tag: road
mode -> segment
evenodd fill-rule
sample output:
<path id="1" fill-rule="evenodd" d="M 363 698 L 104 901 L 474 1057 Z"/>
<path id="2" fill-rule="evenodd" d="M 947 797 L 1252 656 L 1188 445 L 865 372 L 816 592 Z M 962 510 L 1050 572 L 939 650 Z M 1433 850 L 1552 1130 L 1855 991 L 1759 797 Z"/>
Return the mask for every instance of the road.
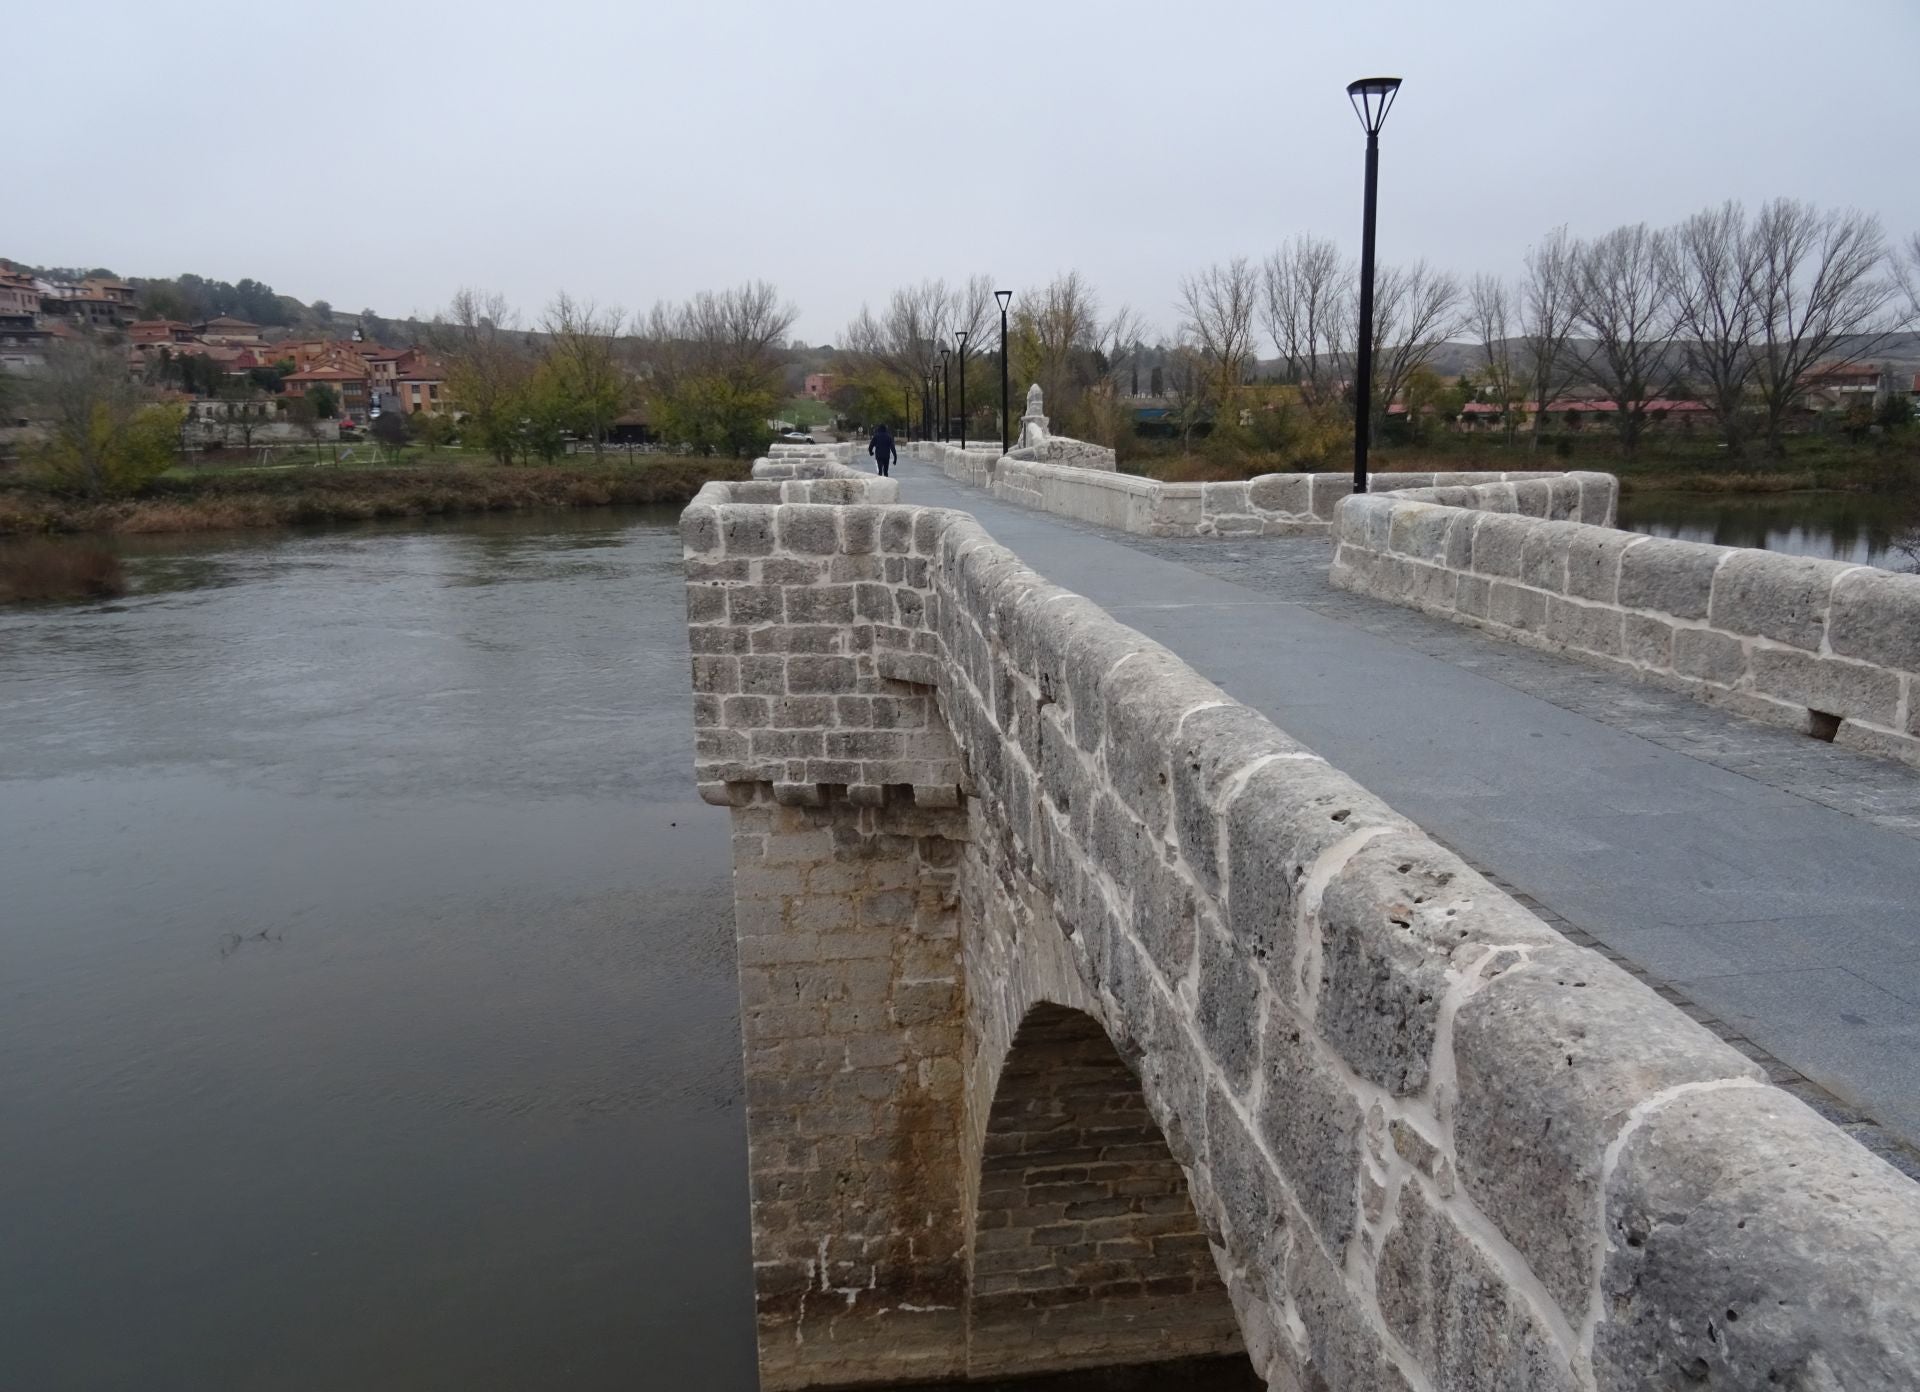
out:
<path id="1" fill-rule="evenodd" d="M 896 467 L 904 502 L 964 509 L 1048 579 L 1093 599 L 1349 773 L 1572 936 L 1629 966 L 1867 1144 L 1920 1178 L 1920 772 L 1724 714 L 1611 673 L 1500 642 L 1461 626 L 1330 588 L 1322 539 L 1169 541 L 1129 536 L 998 502 L 909 458 Z"/>

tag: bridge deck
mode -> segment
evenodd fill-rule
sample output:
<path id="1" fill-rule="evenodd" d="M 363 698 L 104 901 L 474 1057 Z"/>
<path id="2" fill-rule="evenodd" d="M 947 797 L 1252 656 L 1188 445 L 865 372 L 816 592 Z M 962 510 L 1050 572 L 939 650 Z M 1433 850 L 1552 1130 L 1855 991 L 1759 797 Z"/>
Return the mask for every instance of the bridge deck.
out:
<path id="1" fill-rule="evenodd" d="M 1619 676 L 1494 640 L 1460 626 L 1329 587 L 1324 540 L 1170 541 L 1129 536 L 999 503 L 915 460 L 896 466 L 904 502 L 964 509 L 1048 579 L 1088 596 L 1313 747 L 1568 931 L 1628 963 L 1759 1058 L 1785 1083 L 1920 1178 L 1920 1167 L 1864 1118 L 1920 1149 L 1920 772 L 1739 719 Z"/>

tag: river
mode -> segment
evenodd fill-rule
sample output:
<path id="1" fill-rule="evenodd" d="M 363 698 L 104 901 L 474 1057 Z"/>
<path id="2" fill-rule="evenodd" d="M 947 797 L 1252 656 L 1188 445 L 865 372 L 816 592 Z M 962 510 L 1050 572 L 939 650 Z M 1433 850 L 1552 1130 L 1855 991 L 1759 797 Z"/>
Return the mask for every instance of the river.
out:
<path id="1" fill-rule="evenodd" d="M 1852 493 L 1689 494 L 1630 489 L 1621 497 L 1618 525 L 1627 530 L 1692 541 L 1751 548 L 1900 569 L 1913 567 L 1913 561 L 1892 549 L 1896 541 L 1920 528 L 1920 500 L 1910 496 Z"/>
<path id="2" fill-rule="evenodd" d="M 726 817 L 694 800 L 680 553 L 671 513 L 598 511 L 277 535 L 128 543 L 133 596 L 113 603 L 0 611 L 0 1347 L 0 1389 L 338 1390 L 750 1388 L 754 1361 Z"/>

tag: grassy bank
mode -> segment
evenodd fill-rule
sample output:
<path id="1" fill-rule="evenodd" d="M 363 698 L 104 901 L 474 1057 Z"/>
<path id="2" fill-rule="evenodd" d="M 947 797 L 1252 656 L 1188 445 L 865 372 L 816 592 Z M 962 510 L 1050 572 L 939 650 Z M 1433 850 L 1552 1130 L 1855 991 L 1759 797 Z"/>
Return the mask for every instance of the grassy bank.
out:
<path id="1" fill-rule="evenodd" d="M 744 478 L 749 464 L 741 459 L 657 458 L 638 464 L 577 462 L 565 466 L 515 467 L 470 463 L 367 469 L 234 469 L 163 476 L 137 498 L 94 502 L 56 496 L 26 485 L 0 482 L 0 535 L 96 532 L 130 534 L 261 528 L 362 520 L 615 505 L 686 504 L 708 480 Z"/>
<path id="2" fill-rule="evenodd" d="M 1487 436 L 1438 436 L 1423 444 L 1378 445 L 1369 453 L 1373 469 L 1383 472 L 1591 469 L 1616 474 L 1625 489 L 1712 493 L 1820 491 L 1920 492 L 1920 429 L 1909 429 L 1896 436 L 1855 443 L 1829 436 L 1790 437 L 1784 458 L 1770 457 L 1759 445 L 1733 457 L 1713 439 L 1695 436 L 1656 436 L 1646 439 L 1634 459 L 1623 458 L 1612 438 L 1602 433 L 1552 437 L 1536 452 L 1523 437 L 1511 445 Z M 1176 441 L 1136 440 L 1122 445 L 1121 470 L 1171 482 L 1238 480 L 1265 473 L 1312 469 L 1343 471 L 1351 466 L 1349 452 L 1317 462 L 1218 447 L 1197 440 L 1192 451 L 1182 451 Z"/>

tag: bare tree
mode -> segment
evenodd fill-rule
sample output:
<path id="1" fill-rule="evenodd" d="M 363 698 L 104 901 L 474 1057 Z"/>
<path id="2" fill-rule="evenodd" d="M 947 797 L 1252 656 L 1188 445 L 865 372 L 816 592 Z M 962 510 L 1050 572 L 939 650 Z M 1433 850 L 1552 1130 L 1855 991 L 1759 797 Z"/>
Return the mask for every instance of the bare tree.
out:
<path id="1" fill-rule="evenodd" d="M 1547 407 L 1565 384 L 1568 367 L 1568 346 L 1574 324 L 1578 284 L 1576 247 L 1569 239 L 1565 225 L 1550 231 L 1526 256 L 1526 274 L 1521 303 L 1521 338 L 1526 357 L 1527 389 L 1534 405 L 1530 447 L 1537 450 L 1545 421 Z"/>
<path id="2" fill-rule="evenodd" d="M 1342 372 L 1341 349 L 1349 339 L 1353 288 L 1357 273 L 1330 239 L 1304 235 L 1290 240 L 1268 258 L 1262 268 L 1262 320 L 1280 355 L 1284 377 L 1311 398 L 1330 395 L 1329 387 Z"/>
<path id="3" fill-rule="evenodd" d="M 1190 453 L 1193 430 L 1216 405 L 1219 380 L 1217 366 L 1192 342 L 1184 335 L 1166 351 L 1162 374 L 1163 394 L 1168 402 L 1173 419 L 1180 429 L 1183 452 Z"/>
<path id="4" fill-rule="evenodd" d="M 1915 232 L 1894 257 L 1895 273 L 1905 298 L 1903 325 L 1908 328 L 1920 322 L 1920 232 Z"/>
<path id="5" fill-rule="evenodd" d="M 1648 403 L 1672 390 L 1676 355 L 1671 350 L 1674 316 L 1670 282 L 1664 272 L 1666 263 L 1665 236 L 1642 223 L 1616 228 L 1591 243 L 1580 243 L 1576 252 L 1575 322 L 1591 340 L 1577 356 L 1579 375 L 1612 399 L 1614 422 L 1624 454 L 1634 455 L 1646 423 Z"/>
<path id="6" fill-rule="evenodd" d="M 1887 247 L 1878 218 L 1855 211 L 1822 211 L 1802 201 L 1782 198 L 1763 206 L 1753 225 L 1755 270 L 1759 278 L 1754 380 L 1763 405 L 1769 449 L 1782 453 L 1784 428 L 1789 412 L 1806 390 L 1815 367 L 1839 367 L 1874 353 L 1895 325 L 1886 312 L 1897 291 L 1893 280 L 1882 273 Z"/>
<path id="7" fill-rule="evenodd" d="M 573 428 L 590 440 L 595 454 L 600 454 L 603 441 L 632 394 L 631 375 L 622 359 L 621 334 L 627 316 L 618 308 L 601 309 L 593 302 L 576 299 L 562 290 L 543 315 L 541 327 L 546 336 L 546 365 L 554 376 Z"/>
<path id="8" fill-rule="evenodd" d="M 1513 352 L 1511 335 L 1512 299 L 1507 283 L 1498 277 L 1477 274 L 1470 285 L 1468 295 L 1469 321 L 1480 343 L 1483 366 L 1489 397 L 1500 406 L 1502 427 L 1510 443 L 1515 432 L 1514 413 L 1520 399 L 1522 386 Z"/>
<path id="9" fill-rule="evenodd" d="M 738 455 L 765 444 L 766 421 L 778 407 L 783 349 L 798 311 L 771 284 L 755 280 L 729 290 L 700 292 L 683 303 L 658 302 L 647 316 L 637 346 L 648 393 L 666 431 L 702 452 Z"/>
<path id="10" fill-rule="evenodd" d="M 1456 276 L 1433 268 L 1423 259 L 1409 267 L 1388 267 L 1377 277 L 1374 304 L 1374 409 L 1378 415 L 1399 396 L 1416 369 L 1423 367 L 1457 326 L 1462 292 Z"/>
<path id="11" fill-rule="evenodd" d="M 1737 455 L 1742 444 L 1742 425 L 1755 368 L 1753 345 L 1759 329 L 1760 268 L 1757 263 L 1758 243 L 1741 204 L 1731 201 L 1691 216 L 1663 240 L 1664 272 L 1673 307 L 1681 357 L 1688 380 L 1714 412 L 1729 450 Z"/>
<path id="12" fill-rule="evenodd" d="M 534 364 L 519 332 L 517 314 L 500 293 L 462 287 L 444 311 L 435 316 L 429 329 L 429 341 L 447 364 L 447 388 L 455 408 L 474 425 L 485 447 L 502 463 L 512 462 L 520 404 Z"/>
<path id="13" fill-rule="evenodd" d="M 1115 379 L 1137 350 L 1140 328 L 1138 319 L 1125 307 L 1105 318 L 1097 293 L 1077 271 L 1060 274 L 1042 289 L 1022 291 L 1015 299 L 1010 348 L 1019 379 L 1040 384 L 1055 429 L 1084 431 L 1091 437 L 1116 433 L 1112 402 L 1098 403 L 1095 396 L 1117 397 Z"/>
<path id="14" fill-rule="evenodd" d="M 1209 363 L 1217 380 L 1217 395 L 1222 402 L 1230 400 L 1245 379 L 1253 347 L 1254 320 L 1259 297 L 1260 275 L 1245 257 L 1236 257 L 1224 264 L 1217 263 L 1181 281 L 1179 303 L 1182 313 L 1182 332 Z"/>
<path id="15" fill-rule="evenodd" d="M 955 331 L 967 332 L 969 345 L 984 345 L 983 336 L 990 322 L 998 319 L 993 293 L 994 283 L 989 275 L 973 275 L 963 286 L 951 287 L 943 279 L 932 279 L 894 290 L 885 309 L 877 316 L 865 306 L 848 326 L 842 345 L 867 362 L 897 376 L 914 389 L 936 371 L 939 351 L 956 349 Z"/>

